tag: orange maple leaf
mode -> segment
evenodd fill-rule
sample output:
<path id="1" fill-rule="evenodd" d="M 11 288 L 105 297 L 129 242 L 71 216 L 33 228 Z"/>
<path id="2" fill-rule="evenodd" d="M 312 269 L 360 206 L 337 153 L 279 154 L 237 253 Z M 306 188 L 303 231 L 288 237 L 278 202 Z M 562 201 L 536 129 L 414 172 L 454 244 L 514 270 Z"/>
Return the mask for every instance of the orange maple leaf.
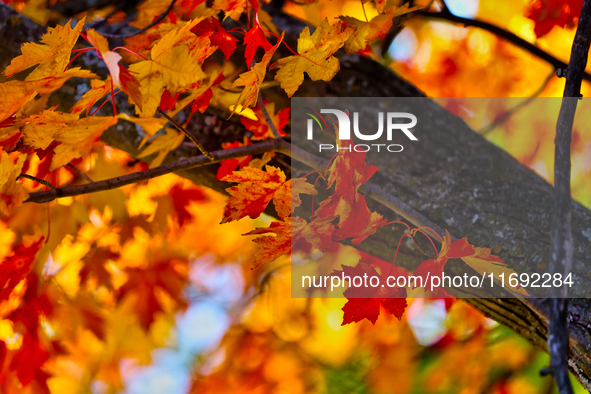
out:
<path id="1" fill-rule="evenodd" d="M 227 189 L 228 193 L 232 196 L 225 208 L 222 224 L 248 216 L 253 219 L 261 215 L 271 200 L 273 200 L 275 208 L 280 218 L 284 219 L 291 213 L 292 207 L 297 206 L 299 198 L 291 202 L 291 194 L 292 180 L 286 180 L 286 176 L 281 169 L 267 165 L 265 171 L 250 167 L 246 167 L 239 171 L 235 171 L 220 180 L 230 182 L 239 182 L 240 184 Z M 296 193 L 316 194 L 316 191 L 312 185 L 304 181 L 294 181 L 297 186 Z"/>
<path id="2" fill-rule="evenodd" d="M 346 16 L 340 16 L 339 18 L 348 25 L 357 28 L 345 42 L 344 46 L 347 53 L 355 53 L 366 48 L 368 43 L 387 34 L 390 30 L 393 24 L 393 20 L 395 17 L 419 10 L 422 7 L 415 7 L 409 8 L 407 3 L 403 6 L 390 8 L 387 13 L 381 13 L 367 22 L 362 21 L 352 17 Z"/>
<path id="3" fill-rule="evenodd" d="M 255 254 L 255 261 L 253 269 L 265 263 L 270 262 L 285 254 L 289 254 L 291 251 L 292 237 L 295 241 L 299 237 L 306 224 L 305 220 L 298 217 L 288 217 L 281 221 L 272 222 L 268 228 L 257 228 L 243 235 L 252 235 L 272 233 L 276 236 L 259 236 L 252 241 L 262 247 Z"/>

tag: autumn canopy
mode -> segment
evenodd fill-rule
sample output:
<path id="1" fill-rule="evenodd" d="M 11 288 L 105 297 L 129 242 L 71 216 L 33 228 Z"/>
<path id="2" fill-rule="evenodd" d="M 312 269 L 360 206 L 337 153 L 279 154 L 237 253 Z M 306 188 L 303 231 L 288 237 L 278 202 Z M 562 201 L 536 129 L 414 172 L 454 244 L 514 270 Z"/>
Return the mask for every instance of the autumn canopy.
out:
<path id="1" fill-rule="evenodd" d="M 526 222 L 501 212 L 482 212 L 473 206 L 453 207 L 471 214 L 467 224 L 446 214 L 457 201 L 443 193 L 415 192 L 412 177 L 431 176 L 437 172 L 428 162 L 420 171 L 400 170 L 411 179 L 393 195 L 380 174 L 391 169 L 372 164 L 352 140 L 335 141 L 343 148 L 326 161 L 292 143 L 293 128 L 290 97 L 386 95 L 448 97 L 435 102 L 439 110 L 481 132 L 477 139 L 497 153 L 496 145 L 518 160 L 504 160 L 553 182 L 555 113 L 536 113 L 536 122 L 525 125 L 512 115 L 526 107 L 530 96 L 561 97 L 565 81 L 554 75 L 567 62 L 583 0 L 492 1 L 299 0 L 289 1 L 229 0 L 56 1 L 4 0 L 0 11 L 0 393 L 526 393 L 551 392 L 553 381 L 539 377 L 539 370 L 549 364 L 541 334 L 519 331 L 493 307 L 476 305 L 486 316 L 447 288 L 433 289 L 433 279 L 456 264 L 495 284 L 517 274 L 510 262 L 530 252 L 497 241 L 504 237 L 499 221 Z M 291 298 L 292 266 L 312 261 L 324 278 L 367 275 L 379 278 L 375 288 L 343 288 L 339 298 L 329 298 L 325 285 L 302 298 Z M 591 132 L 573 128 L 571 193 L 586 209 L 591 205 Z M 488 102 L 489 117 L 452 98 L 467 97 L 527 97 L 508 110 Z M 421 278 L 423 285 L 384 286 L 391 275 Z M 504 288 L 513 297 L 531 296 L 522 280 Z M 471 227 L 486 228 L 485 215 L 493 215 L 489 239 L 471 232 Z M 332 133 L 338 125 L 314 117 L 322 130 Z M 468 157 L 475 145 L 466 140 L 457 143 Z M 543 272 L 545 263 L 524 257 Z M 481 192 L 491 200 L 501 191 Z M 470 166 L 488 165 L 485 159 Z M 583 96 L 591 92 L 583 83 Z"/>

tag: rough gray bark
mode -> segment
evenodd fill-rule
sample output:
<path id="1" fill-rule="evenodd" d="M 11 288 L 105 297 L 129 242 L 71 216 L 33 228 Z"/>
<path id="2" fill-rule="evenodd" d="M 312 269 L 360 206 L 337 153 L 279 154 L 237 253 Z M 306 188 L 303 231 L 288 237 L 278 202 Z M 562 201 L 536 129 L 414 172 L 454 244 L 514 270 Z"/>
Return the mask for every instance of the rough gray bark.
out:
<path id="1" fill-rule="evenodd" d="M 394 157 L 395 169 L 384 175 L 378 173 L 372 181 L 457 237 L 467 237 L 472 244 L 496 248 L 494 252 L 511 265 L 518 267 L 543 265 L 549 261 L 551 216 L 553 201 L 553 187 L 543 179 L 473 131 L 462 121 L 433 103 L 425 109 L 430 133 L 422 142 L 420 151 L 409 147 L 413 160 L 405 160 L 402 156 Z M 354 55 L 340 54 L 341 69 L 330 83 L 306 81 L 297 93 L 304 96 L 415 97 L 423 95 L 416 87 L 374 61 Z M 538 299 L 466 299 L 486 315 L 507 326 L 539 348 L 546 351 L 548 307 Z M 591 389 L 591 302 L 585 299 L 573 299 L 569 307 L 570 356 L 568 365 L 577 378 L 587 389 Z M 225 114 L 212 113 L 197 117 L 191 126 L 207 149 L 215 150 L 221 139 L 232 140 L 243 132 L 236 120 L 226 121 Z M 582 232 L 591 227 L 591 212 L 580 204 L 572 202 L 572 222 L 574 249 L 574 271 L 578 278 L 588 278 L 591 274 L 585 267 L 590 263 L 591 245 Z M 141 136 L 131 123 L 121 121 L 118 125 L 107 131 L 102 140 L 135 156 Z M 362 248 L 384 259 L 390 259 L 401 233 L 389 226 L 384 227 L 362 244 Z M 215 180 L 213 167 L 202 167 L 179 174 L 222 193 L 227 185 Z M 23 25 L 32 29 L 21 34 L 28 39 L 35 40 L 41 30 L 4 6 L 0 6 L 0 21 L 18 17 Z M 276 24 L 293 36 L 301 32 L 301 24 L 278 14 Z M 290 105 L 283 92 L 267 90 L 264 97 L 278 102 L 277 107 Z M 12 58 L 20 53 L 2 40 L 0 47 L 1 59 Z M 195 155 L 197 149 L 183 148 L 169 155 L 168 161 Z M 410 266 L 418 264 L 421 253 L 407 250 L 403 260 Z M 394 215 L 375 202 L 369 208 L 381 211 L 394 220 Z M 0 22 L 0 33 L 4 37 L 11 36 L 12 30 Z"/>

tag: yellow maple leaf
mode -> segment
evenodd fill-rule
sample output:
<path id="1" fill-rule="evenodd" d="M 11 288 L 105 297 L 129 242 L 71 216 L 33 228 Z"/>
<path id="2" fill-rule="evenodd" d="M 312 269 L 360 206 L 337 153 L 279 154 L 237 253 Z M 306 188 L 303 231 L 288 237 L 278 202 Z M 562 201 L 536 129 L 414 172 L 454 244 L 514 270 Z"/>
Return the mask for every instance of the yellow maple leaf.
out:
<path id="1" fill-rule="evenodd" d="M 154 117 L 146 118 L 138 118 L 129 116 L 125 113 L 122 113 L 117 116 L 120 118 L 136 124 L 142 127 L 142 129 L 146 135 L 142 140 L 139 145 L 138 149 L 141 149 L 146 142 L 151 138 L 159 131 L 163 129 L 168 122 L 166 118 L 162 117 L 158 118 Z"/>
<path id="2" fill-rule="evenodd" d="M 136 111 L 142 117 L 153 117 L 159 104 L 165 88 L 172 92 L 200 81 L 207 76 L 202 70 L 200 63 L 201 57 L 199 52 L 206 51 L 210 52 L 205 46 L 195 43 L 200 43 L 199 38 L 189 30 L 203 19 L 198 18 L 165 34 L 151 50 L 151 59 L 132 64 L 129 68 L 131 74 L 135 77 L 139 84 L 139 90 L 142 96 L 142 103 L 136 103 Z"/>
<path id="3" fill-rule="evenodd" d="M 245 86 L 245 87 L 239 96 L 234 106 L 234 109 L 250 107 L 256 105 L 259 91 L 266 74 L 267 68 L 275 52 L 284 38 L 285 32 L 283 32 L 276 44 L 268 51 L 264 55 L 261 62 L 257 63 L 248 71 L 241 74 L 237 80 L 233 82 L 233 87 Z"/>
<path id="4" fill-rule="evenodd" d="M 50 169 L 55 169 L 67 164 L 72 160 L 87 155 L 104 130 L 118 122 L 116 117 L 90 117 L 79 119 L 79 114 L 64 113 L 46 110 L 39 114 L 34 115 L 20 121 L 23 125 L 20 129 L 23 136 L 22 140 L 25 145 L 40 149 L 46 149 L 54 141 L 62 143 L 53 149 L 54 155 Z"/>
<path id="5" fill-rule="evenodd" d="M 64 26 L 57 26 L 54 28 L 48 28 L 48 32 L 43 35 L 41 39 L 42 44 L 32 43 L 25 43 L 22 47 L 22 55 L 17 57 L 12 60 L 10 65 L 6 68 L 4 74 L 8 77 L 38 64 L 38 67 L 29 74 L 25 80 L 28 81 L 40 79 L 64 72 L 67 65 L 70 60 L 71 51 L 74 46 L 85 23 L 85 17 L 78 22 L 76 26 L 72 29 L 69 22 Z"/>
<path id="6" fill-rule="evenodd" d="M 45 110 L 40 114 L 21 120 L 24 124 L 21 128 L 24 143 L 34 148 L 45 149 L 54 141 L 69 144 L 73 144 L 81 142 L 90 136 L 103 131 L 108 127 L 116 123 L 116 118 L 112 117 L 88 117 L 80 119 L 78 114 L 64 113 L 55 111 Z"/>
<path id="7" fill-rule="evenodd" d="M 28 195 L 21 183 L 16 181 L 18 176 L 21 174 L 22 167 L 27 156 L 25 155 L 19 155 L 15 164 L 13 160 L 6 152 L 2 152 L 0 158 L 0 210 L 3 214 L 8 215 L 13 207 L 20 205 L 23 201 L 27 199 Z"/>
<path id="8" fill-rule="evenodd" d="M 91 89 L 85 93 L 79 101 L 75 103 L 73 107 L 69 111 L 74 114 L 79 114 L 85 111 L 87 115 L 90 110 L 98 100 L 99 100 L 107 94 L 111 92 L 111 78 L 109 77 L 104 81 L 95 80 L 91 81 Z"/>
<path id="9" fill-rule="evenodd" d="M 353 32 L 354 28 L 347 26 L 341 21 L 339 21 L 331 27 L 326 18 L 311 36 L 308 27 L 304 28 L 298 40 L 297 51 L 299 55 L 295 55 L 280 59 L 270 66 L 273 68 L 279 68 L 274 80 L 280 81 L 282 87 L 290 98 L 295 93 L 304 80 L 304 71 L 308 74 L 313 81 L 321 80 L 328 81 L 332 79 L 339 69 L 339 62 L 337 58 L 332 55 L 340 48 Z"/>
<path id="10" fill-rule="evenodd" d="M 215 10 L 221 10 L 225 13 L 224 20 L 229 17 L 235 21 L 239 21 L 241 15 L 247 9 L 248 5 L 248 0 L 215 0 L 215 1 L 212 7 Z"/>
<path id="11" fill-rule="evenodd" d="M 185 135 L 176 131 L 175 129 L 169 128 L 165 128 L 166 134 L 157 136 L 152 139 L 150 145 L 143 150 L 137 157 L 140 158 L 152 155 L 157 152 L 157 156 L 151 161 L 150 168 L 160 166 L 167 155 L 167 154 L 180 146 L 184 139 Z"/>
<path id="12" fill-rule="evenodd" d="M 65 72 L 56 76 L 52 76 L 34 81 L 20 81 L 16 80 L 0 83 L 0 97 L 10 97 L 10 100 L 0 100 L 0 122 L 13 115 L 27 102 L 37 94 L 46 95 L 58 89 L 71 77 L 90 78 L 99 78 L 95 74 L 89 71 L 78 68 L 71 68 Z"/>
<path id="13" fill-rule="evenodd" d="M 391 28 L 395 17 L 409 13 L 420 9 L 422 7 L 415 7 L 409 8 L 407 3 L 403 6 L 397 7 L 392 7 L 388 12 L 379 14 L 368 22 L 365 22 L 352 17 L 344 16 L 338 17 L 348 25 L 357 28 L 345 42 L 344 46 L 347 53 L 355 53 L 366 48 L 367 44 L 372 41 L 387 34 Z"/>

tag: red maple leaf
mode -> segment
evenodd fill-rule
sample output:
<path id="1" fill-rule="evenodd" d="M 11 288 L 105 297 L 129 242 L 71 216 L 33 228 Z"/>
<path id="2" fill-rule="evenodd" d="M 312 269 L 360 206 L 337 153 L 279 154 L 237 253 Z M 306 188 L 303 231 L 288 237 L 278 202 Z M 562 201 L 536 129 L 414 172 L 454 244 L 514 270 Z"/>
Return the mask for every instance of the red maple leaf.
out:
<path id="1" fill-rule="evenodd" d="M 227 60 L 228 60 L 236 48 L 236 43 L 238 40 L 226 31 L 216 17 L 211 17 L 203 21 L 196 25 L 191 31 L 200 37 L 208 34 L 212 44 L 218 47 L 223 53 Z"/>
<path id="2" fill-rule="evenodd" d="M 181 226 L 192 218 L 192 214 L 186 209 L 191 201 L 202 201 L 207 199 L 204 193 L 197 189 L 184 189 L 178 185 L 176 185 L 170 190 L 170 194 L 176 214 L 179 225 Z"/>
<path id="3" fill-rule="evenodd" d="M 245 55 L 246 62 L 249 69 L 253 63 L 254 56 L 258 48 L 261 47 L 266 51 L 270 50 L 272 47 L 265 36 L 263 31 L 257 23 L 245 34 L 244 40 L 244 44 L 246 44 Z"/>
<path id="4" fill-rule="evenodd" d="M 424 261 L 415 269 L 414 274 L 423 278 L 424 281 L 428 281 L 425 285 L 426 288 L 431 286 L 431 280 L 433 276 L 440 276 L 443 271 L 443 269 L 449 258 L 452 258 L 456 259 L 474 255 L 475 251 L 474 247 L 468 243 L 467 239 L 465 238 L 458 240 L 452 243 L 449 233 L 447 233 L 441 250 L 436 259 L 429 259 Z"/>
<path id="5" fill-rule="evenodd" d="M 226 176 L 230 174 L 237 169 L 242 168 L 249 164 L 249 163 L 252 158 L 252 154 L 247 156 L 231 159 L 225 160 L 221 162 L 220 166 L 216 174 L 216 179 L 219 180 Z M 244 137 L 244 142 L 235 141 L 231 143 L 228 142 L 222 143 L 222 148 L 225 150 L 233 149 L 238 147 L 252 145 L 248 138 Z"/>
<path id="6" fill-rule="evenodd" d="M 274 134 L 267 124 L 266 118 L 259 105 L 253 110 L 257 118 L 256 121 L 245 117 L 241 117 L 240 120 L 245 128 L 255 134 L 250 138 L 253 140 L 262 140 L 268 138 L 274 138 Z M 289 120 L 290 107 L 287 107 L 274 114 L 274 103 L 270 103 L 266 100 L 264 100 L 264 104 L 270 118 L 277 130 L 280 136 L 285 136 L 288 134 L 283 131 Z"/>
<path id="7" fill-rule="evenodd" d="M 219 74 L 211 84 L 207 90 L 194 100 L 191 106 L 191 114 L 198 112 L 204 113 L 209 106 L 211 99 L 213 96 L 213 92 L 211 88 L 212 87 L 220 84 L 225 78 L 221 71 Z"/>
<path id="8" fill-rule="evenodd" d="M 0 265 L 0 301 L 8 299 L 14 287 L 24 279 L 30 273 L 37 254 L 42 244 L 43 238 L 42 236 L 38 241 L 27 246 L 23 244 L 17 246 L 10 257 L 5 258 L 3 262 Z"/>
<path id="9" fill-rule="evenodd" d="M 526 17 L 535 22 L 534 31 L 537 37 L 543 36 L 552 30 L 554 26 L 563 27 L 573 27 L 580 16 L 583 0 L 537 0 L 526 13 Z"/>
<path id="10" fill-rule="evenodd" d="M 178 262 L 172 261 L 162 261 L 152 264 L 146 268 L 130 268 L 125 271 L 130 279 L 119 289 L 118 298 L 120 300 L 130 295 L 134 295 L 133 302 L 133 310 L 138 314 L 139 322 L 145 330 L 148 330 L 155 318 L 156 314 L 165 310 L 161 298 L 157 296 L 158 291 L 162 291 L 168 295 L 171 300 L 175 300 L 178 306 L 185 307 L 187 302 L 182 299 L 182 294 L 186 280 L 186 274 L 180 272 L 185 269 L 177 269 Z"/>
<path id="11" fill-rule="evenodd" d="M 342 325 L 367 319 L 375 324 L 379 316 L 381 307 L 400 320 L 407 306 L 406 297 L 406 288 L 390 287 L 386 284 L 386 278 L 390 274 L 389 270 L 384 270 L 388 275 L 381 275 L 376 271 L 374 267 L 360 261 L 355 267 L 342 265 L 342 271 L 336 269 L 332 275 L 337 277 L 344 278 L 347 284 L 346 277 L 369 278 L 360 286 L 351 285 L 343 294 L 348 300 L 342 309 L 344 313 Z M 371 285 L 370 277 L 378 277 L 379 281 L 375 287 Z"/>

